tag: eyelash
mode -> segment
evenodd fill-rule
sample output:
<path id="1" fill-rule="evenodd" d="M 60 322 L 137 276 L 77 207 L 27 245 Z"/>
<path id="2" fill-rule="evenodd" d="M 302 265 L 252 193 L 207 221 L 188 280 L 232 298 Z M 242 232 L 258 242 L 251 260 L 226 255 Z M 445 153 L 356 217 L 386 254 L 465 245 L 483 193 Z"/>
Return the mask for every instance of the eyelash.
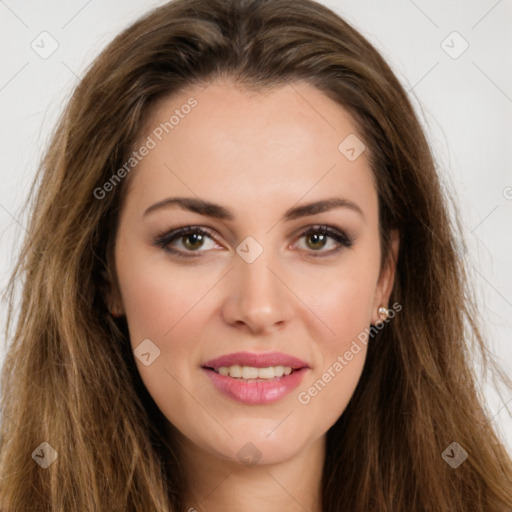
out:
<path id="1" fill-rule="evenodd" d="M 171 231 L 160 234 L 154 241 L 154 245 L 159 247 L 165 251 L 180 257 L 188 258 L 195 257 L 202 257 L 199 255 L 191 255 L 195 253 L 207 252 L 199 250 L 195 251 L 186 251 L 187 255 L 182 251 L 172 249 L 168 246 L 175 240 L 191 234 L 197 234 L 206 235 L 213 239 L 211 232 L 198 226 L 186 226 Z M 338 252 L 343 248 L 351 248 L 355 239 L 344 232 L 326 225 L 318 225 L 312 227 L 301 234 L 299 240 L 305 236 L 317 234 L 327 235 L 340 244 L 337 248 L 326 251 L 312 251 L 310 256 L 315 258 L 328 256 Z"/>

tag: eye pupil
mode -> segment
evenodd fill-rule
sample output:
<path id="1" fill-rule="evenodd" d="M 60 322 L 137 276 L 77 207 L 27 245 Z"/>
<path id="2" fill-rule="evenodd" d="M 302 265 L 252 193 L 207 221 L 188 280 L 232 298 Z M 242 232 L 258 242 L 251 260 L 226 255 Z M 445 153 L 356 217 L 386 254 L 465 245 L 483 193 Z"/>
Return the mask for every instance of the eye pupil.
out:
<path id="1" fill-rule="evenodd" d="M 193 242 L 192 243 L 192 244 L 185 243 L 184 245 L 189 248 L 194 249 L 201 247 L 203 240 L 203 235 L 198 233 L 190 233 L 192 234 L 188 234 L 183 237 L 186 242 L 192 238 L 196 238 L 195 243 L 200 242 L 198 246 Z"/>
<path id="2" fill-rule="evenodd" d="M 313 248 L 322 248 L 325 244 L 325 235 L 323 234 L 315 233 L 310 235 L 309 234 L 309 239 L 314 241 L 313 242 Z M 320 242 L 320 246 L 316 245 L 319 241 Z"/>

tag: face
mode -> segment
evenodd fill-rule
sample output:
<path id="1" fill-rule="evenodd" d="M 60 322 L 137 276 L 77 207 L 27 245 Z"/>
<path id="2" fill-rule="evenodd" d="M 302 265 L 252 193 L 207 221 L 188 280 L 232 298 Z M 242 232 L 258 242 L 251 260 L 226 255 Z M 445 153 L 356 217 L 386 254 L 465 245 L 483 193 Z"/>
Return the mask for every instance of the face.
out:
<path id="1" fill-rule="evenodd" d="M 355 389 L 365 361 L 366 345 L 358 340 L 371 323 L 378 322 L 378 306 L 387 306 L 395 269 L 392 263 L 379 275 L 380 254 L 377 192 L 365 150 L 361 153 L 363 137 L 345 109 L 305 82 L 282 86 L 264 94 L 244 91 L 229 82 L 216 81 L 203 89 L 193 88 L 158 103 L 138 143 L 140 160 L 133 169 L 117 232 L 115 256 L 118 291 L 113 299 L 117 313 L 126 315 L 132 347 L 142 380 L 161 411 L 186 440 L 209 455 L 242 462 L 252 458 L 266 464 L 287 460 L 322 438 L 344 410 Z M 169 198 L 184 198 L 183 204 Z"/>

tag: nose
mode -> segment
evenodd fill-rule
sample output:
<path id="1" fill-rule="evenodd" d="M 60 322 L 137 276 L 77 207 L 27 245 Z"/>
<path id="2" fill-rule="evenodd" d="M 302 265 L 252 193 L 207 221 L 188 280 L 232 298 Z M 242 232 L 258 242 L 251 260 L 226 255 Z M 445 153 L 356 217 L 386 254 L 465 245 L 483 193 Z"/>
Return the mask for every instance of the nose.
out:
<path id="1" fill-rule="evenodd" d="M 270 250 L 264 250 L 256 260 L 250 263 L 235 254 L 234 267 L 227 277 L 228 281 L 228 290 L 226 299 L 223 306 L 223 317 L 226 322 L 253 333 L 262 334 L 269 333 L 284 327 L 293 318 L 294 301 L 297 300 L 289 285 L 283 268 Z"/>

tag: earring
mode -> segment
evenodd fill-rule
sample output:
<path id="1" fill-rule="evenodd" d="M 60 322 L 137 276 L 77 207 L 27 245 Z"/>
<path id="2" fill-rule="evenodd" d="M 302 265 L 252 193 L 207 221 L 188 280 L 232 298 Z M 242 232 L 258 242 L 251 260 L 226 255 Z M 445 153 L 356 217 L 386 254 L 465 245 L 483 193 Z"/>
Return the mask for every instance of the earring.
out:
<path id="1" fill-rule="evenodd" d="M 383 321 L 387 319 L 389 315 L 389 311 L 386 307 L 382 306 L 380 308 L 379 306 L 378 312 L 379 318 Z"/>
<path id="2" fill-rule="evenodd" d="M 123 314 L 119 313 L 118 309 L 114 307 L 114 308 L 111 309 L 110 312 L 111 317 L 115 319 L 120 318 L 122 315 Z"/>

